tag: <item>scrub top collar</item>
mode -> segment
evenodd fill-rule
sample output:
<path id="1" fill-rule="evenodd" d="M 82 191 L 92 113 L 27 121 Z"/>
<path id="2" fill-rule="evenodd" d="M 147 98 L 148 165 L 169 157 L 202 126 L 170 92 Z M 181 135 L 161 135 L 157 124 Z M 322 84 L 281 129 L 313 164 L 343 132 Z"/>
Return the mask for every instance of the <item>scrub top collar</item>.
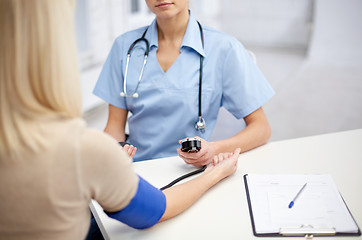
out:
<path id="1" fill-rule="evenodd" d="M 196 19 L 190 11 L 189 23 L 188 24 L 183 41 L 181 45 L 181 49 L 183 47 L 188 47 L 193 49 L 197 52 L 204 57 L 205 57 L 205 53 L 204 48 L 203 48 L 201 39 L 200 30 Z M 205 40 L 205 35 L 204 37 L 204 42 Z"/>
<path id="2" fill-rule="evenodd" d="M 183 47 L 188 47 L 195 50 L 197 52 L 204 57 L 205 57 L 205 52 L 202 43 L 200 34 L 200 30 L 196 19 L 191 12 L 190 10 L 190 15 L 188 24 L 183 41 L 181 45 L 180 51 L 181 51 Z M 155 18 L 149 27 L 145 36 L 145 38 L 149 41 L 151 50 L 154 47 L 158 48 L 158 35 L 156 18 Z"/>
<path id="3" fill-rule="evenodd" d="M 157 28 L 156 17 L 148 28 L 148 29 L 146 33 L 145 37 L 149 42 L 151 50 L 154 47 L 158 48 L 158 33 Z"/>

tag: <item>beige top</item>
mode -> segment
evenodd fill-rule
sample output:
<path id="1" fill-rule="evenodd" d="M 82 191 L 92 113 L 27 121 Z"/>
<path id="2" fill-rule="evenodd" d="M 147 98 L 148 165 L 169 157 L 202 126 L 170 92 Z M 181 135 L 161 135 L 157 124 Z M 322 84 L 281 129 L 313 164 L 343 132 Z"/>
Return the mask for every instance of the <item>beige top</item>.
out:
<path id="1" fill-rule="evenodd" d="M 48 141 L 47 149 L 35 154 L 28 152 L 22 152 L 16 160 L 0 154 L 0 239 L 48 239 L 84 239 L 88 231 L 90 220 L 90 211 L 88 205 L 91 198 L 95 199 L 106 211 L 113 212 L 124 208 L 134 196 L 138 186 L 138 178 L 132 169 L 132 162 L 114 139 L 99 131 L 87 129 L 84 122 L 79 119 L 72 120 L 55 120 L 42 124 L 42 130 Z"/>

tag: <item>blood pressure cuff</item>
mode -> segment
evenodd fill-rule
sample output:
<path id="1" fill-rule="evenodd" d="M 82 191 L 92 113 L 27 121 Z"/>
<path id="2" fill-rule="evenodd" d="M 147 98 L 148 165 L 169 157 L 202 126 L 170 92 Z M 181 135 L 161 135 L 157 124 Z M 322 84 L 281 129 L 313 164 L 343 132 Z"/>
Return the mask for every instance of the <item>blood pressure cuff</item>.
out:
<path id="1" fill-rule="evenodd" d="M 135 195 L 129 204 L 123 209 L 117 212 L 111 213 L 106 212 L 108 216 L 124 223 L 131 227 L 138 229 L 143 229 L 148 228 L 156 224 L 163 215 L 165 211 L 166 207 L 166 198 L 162 191 L 156 188 L 146 181 L 143 178 L 139 177 L 138 189 Z"/>

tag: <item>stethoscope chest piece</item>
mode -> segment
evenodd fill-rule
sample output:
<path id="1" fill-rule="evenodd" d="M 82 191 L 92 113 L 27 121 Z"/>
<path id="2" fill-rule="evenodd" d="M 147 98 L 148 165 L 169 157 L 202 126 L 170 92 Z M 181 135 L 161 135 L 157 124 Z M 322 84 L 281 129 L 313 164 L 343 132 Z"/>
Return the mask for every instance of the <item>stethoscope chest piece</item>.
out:
<path id="1" fill-rule="evenodd" d="M 204 118 L 200 117 L 199 116 L 199 120 L 195 123 L 195 127 L 197 131 L 198 130 L 202 132 L 205 132 L 206 126 L 206 124 Z"/>

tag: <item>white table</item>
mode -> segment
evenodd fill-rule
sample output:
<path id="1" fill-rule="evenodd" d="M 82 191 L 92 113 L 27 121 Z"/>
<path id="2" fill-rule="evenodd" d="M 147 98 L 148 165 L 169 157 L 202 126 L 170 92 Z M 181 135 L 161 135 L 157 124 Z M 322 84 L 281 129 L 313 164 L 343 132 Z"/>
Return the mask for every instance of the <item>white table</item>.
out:
<path id="1" fill-rule="evenodd" d="M 91 202 L 91 209 L 106 239 L 130 239 L 135 240 L 140 239 L 145 240 L 180 239 L 185 240 L 193 239 L 222 240 L 237 239 L 242 240 L 261 239 L 253 235 L 243 178 L 244 174 L 250 173 L 275 174 L 295 174 L 302 173 L 306 174 L 325 173 L 331 174 L 341 194 L 360 228 L 362 227 L 362 129 L 275 142 L 269 143 L 263 146 L 240 155 L 237 172 L 232 176 L 224 180 L 210 190 L 188 210 L 180 215 L 167 221 L 160 223 L 149 229 L 143 230 L 135 230 L 113 219 L 107 217 L 100 206 L 95 202 Z M 187 165 L 178 157 L 167 158 L 134 163 L 134 167 L 137 173 L 156 186 L 161 187 L 181 175 L 195 169 Z M 362 236 L 353 236 L 351 237 L 328 237 L 328 239 L 349 239 L 353 240 L 362 239 Z M 295 239 L 297 238 L 279 237 L 274 239 Z M 317 239 L 327 239 L 325 236 Z"/>

